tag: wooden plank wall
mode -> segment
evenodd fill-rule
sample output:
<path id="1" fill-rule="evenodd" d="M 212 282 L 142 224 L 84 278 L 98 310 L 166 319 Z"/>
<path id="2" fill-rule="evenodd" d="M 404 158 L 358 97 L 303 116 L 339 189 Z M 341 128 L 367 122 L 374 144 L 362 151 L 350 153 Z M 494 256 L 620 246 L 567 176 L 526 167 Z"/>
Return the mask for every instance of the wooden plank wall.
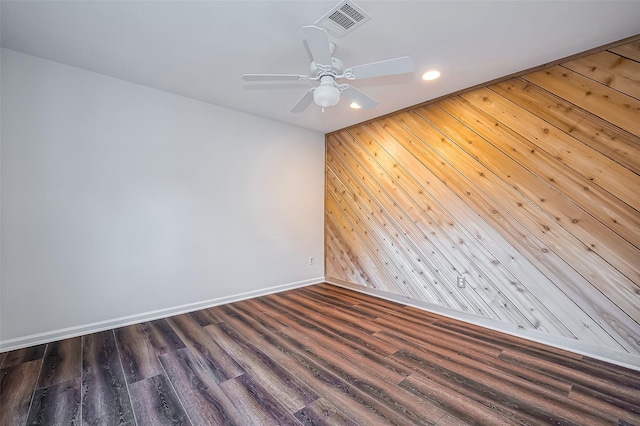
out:
<path id="1" fill-rule="evenodd" d="M 630 353 L 640 354 L 640 40 L 388 116 L 327 135 L 326 178 L 326 276 L 470 313 Z M 466 288 L 457 287 L 457 276 L 466 277 Z"/>

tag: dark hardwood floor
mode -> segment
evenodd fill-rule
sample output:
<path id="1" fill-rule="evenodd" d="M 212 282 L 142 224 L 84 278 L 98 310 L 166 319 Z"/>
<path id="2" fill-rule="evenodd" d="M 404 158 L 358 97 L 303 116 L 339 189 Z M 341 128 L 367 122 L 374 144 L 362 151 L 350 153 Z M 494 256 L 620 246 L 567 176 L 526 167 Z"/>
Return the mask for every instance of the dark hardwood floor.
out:
<path id="1" fill-rule="evenodd" d="M 427 424 L 445 425 L 482 424 L 640 425 L 640 376 L 638 372 L 344 289 L 326 283 L 159 320 L 0 354 L 0 425 L 223 425 L 336 425 Z"/>

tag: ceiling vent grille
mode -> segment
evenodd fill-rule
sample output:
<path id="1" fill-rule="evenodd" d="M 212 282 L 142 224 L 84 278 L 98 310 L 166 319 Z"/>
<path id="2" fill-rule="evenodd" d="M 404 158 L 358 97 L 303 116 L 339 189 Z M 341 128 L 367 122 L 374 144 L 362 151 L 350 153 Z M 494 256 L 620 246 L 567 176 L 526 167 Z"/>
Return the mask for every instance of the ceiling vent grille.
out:
<path id="1" fill-rule="evenodd" d="M 317 26 L 326 30 L 330 34 L 338 38 L 340 38 L 352 31 L 370 19 L 372 18 L 358 6 L 351 1 L 342 1 L 314 24 Z"/>

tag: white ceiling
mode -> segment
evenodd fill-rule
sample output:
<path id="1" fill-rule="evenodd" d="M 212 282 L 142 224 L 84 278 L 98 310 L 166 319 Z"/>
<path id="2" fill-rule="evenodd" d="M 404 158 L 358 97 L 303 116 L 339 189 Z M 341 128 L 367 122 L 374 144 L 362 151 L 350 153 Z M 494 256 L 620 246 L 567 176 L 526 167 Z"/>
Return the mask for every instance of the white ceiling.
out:
<path id="1" fill-rule="evenodd" d="M 288 112 L 311 86 L 311 82 L 248 83 L 239 79 L 243 73 L 308 73 L 309 59 L 302 41 L 302 26 L 313 24 L 339 1 L 4 1 L 0 4 L 2 46 L 7 48 L 233 109 L 323 132 L 332 131 L 449 93 L 640 33 L 640 1 L 355 1 L 359 6 L 372 16 L 371 20 L 341 39 L 331 38 L 338 46 L 335 56 L 350 66 L 408 55 L 416 60 L 415 74 L 356 81 L 352 84 L 380 102 L 374 110 L 351 110 L 345 101 L 323 112 L 313 104 L 302 114 Z M 428 68 L 440 69 L 443 77 L 433 82 L 423 82 L 419 76 Z"/>

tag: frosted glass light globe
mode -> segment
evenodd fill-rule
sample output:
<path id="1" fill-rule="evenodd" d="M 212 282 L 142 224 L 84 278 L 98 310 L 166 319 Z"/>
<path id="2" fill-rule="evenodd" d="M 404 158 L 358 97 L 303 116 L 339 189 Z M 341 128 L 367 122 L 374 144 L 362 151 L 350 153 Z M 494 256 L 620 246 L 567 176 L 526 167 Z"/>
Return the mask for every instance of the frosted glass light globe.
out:
<path id="1" fill-rule="evenodd" d="M 314 100 L 316 104 L 322 107 L 329 107 L 333 106 L 337 104 L 340 98 L 340 93 L 338 89 L 333 86 L 325 85 L 321 85 L 314 90 L 313 94 Z"/>

